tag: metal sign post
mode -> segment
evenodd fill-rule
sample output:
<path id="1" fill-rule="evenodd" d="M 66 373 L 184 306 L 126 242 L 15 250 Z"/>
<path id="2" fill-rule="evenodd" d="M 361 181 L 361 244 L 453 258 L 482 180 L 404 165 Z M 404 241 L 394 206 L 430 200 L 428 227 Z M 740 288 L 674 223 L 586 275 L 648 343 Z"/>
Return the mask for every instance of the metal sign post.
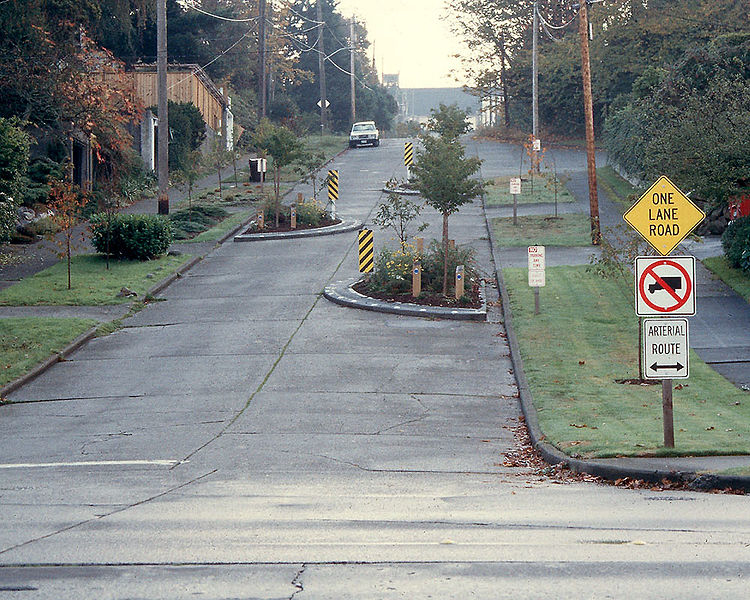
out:
<path id="1" fill-rule="evenodd" d="M 517 225 L 517 196 L 521 194 L 521 178 L 510 178 L 510 193 L 513 197 L 513 222 L 514 226 Z"/>
<path id="2" fill-rule="evenodd" d="M 546 286 L 546 252 L 544 246 L 530 246 L 528 249 L 528 285 L 534 289 L 534 298 L 535 306 L 534 315 L 540 314 L 540 305 L 539 288 Z"/>

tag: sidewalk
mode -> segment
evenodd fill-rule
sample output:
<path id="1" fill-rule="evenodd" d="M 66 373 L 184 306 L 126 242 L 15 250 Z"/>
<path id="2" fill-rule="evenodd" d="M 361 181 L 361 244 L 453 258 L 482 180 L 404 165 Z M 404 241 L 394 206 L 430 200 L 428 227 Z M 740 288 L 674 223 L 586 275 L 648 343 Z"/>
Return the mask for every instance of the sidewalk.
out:
<path id="1" fill-rule="evenodd" d="M 522 405 L 533 444 L 550 464 L 565 463 L 573 470 L 612 479 L 627 477 L 659 482 L 663 479 L 684 482 L 696 489 L 726 488 L 750 490 L 750 477 L 719 475 L 722 471 L 750 466 L 750 456 L 679 457 L 675 458 L 625 458 L 584 460 L 572 459 L 546 442 L 538 424 L 532 396 L 523 371 L 523 366 L 509 308 L 510 304 L 502 282 L 502 268 L 507 267 L 527 267 L 526 248 L 492 248 L 502 290 L 505 321 L 520 392 Z M 697 265 L 697 315 L 691 318 L 691 346 L 704 361 L 736 385 L 744 389 L 750 385 L 750 305 L 723 282 L 714 278 L 698 260 Z M 547 266 L 586 265 L 599 249 L 586 247 L 547 248 Z M 575 203 L 560 206 L 561 211 L 589 213 L 588 182 L 586 171 L 572 172 L 567 187 L 576 199 Z M 599 207 L 603 232 L 623 222 L 620 211 L 604 190 L 598 189 Z M 720 244 L 714 239 L 708 239 L 705 244 L 685 243 L 674 252 L 693 255 L 700 259 L 721 254 Z M 548 205 L 527 205 L 519 207 L 519 214 L 551 214 L 552 207 Z M 488 227 L 491 217 L 511 216 L 512 208 L 487 208 Z"/>
<path id="2" fill-rule="evenodd" d="M 59 248 L 52 242 L 43 238 L 32 244 L 16 244 L 3 247 L 4 252 L 19 258 L 18 262 L 0 266 L 0 290 L 8 287 L 20 280 L 29 277 L 59 262 L 58 256 Z M 98 318 L 96 310 L 92 311 L 92 307 L 56 307 L 26 307 L 22 310 L 12 307 L 0 307 L 0 318 L 14 316 L 59 316 L 51 313 L 59 311 L 60 315 L 87 318 Z M 156 214 L 158 210 L 157 197 L 148 197 L 123 208 L 121 212 L 129 214 Z M 78 242 L 72 253 L 77 254 L 94 252 L 86 236 L 82 244 L 81 237 L 87 235 L 87 225 L 79 225 L 73 238 Z M 197 181 L 194 187 L 193 194 L 197 196 L 206 190 L 214 190 L 218 185 L 218 174 L 214 172 Z M 211 243 L 204 244 L 173 244 L 172 249 L 184 252 L 203 254 L 215 244 Z M 170 201 L 170 209 L 175 209 L 179 204 L 187 199 L 187 192 L 184 188 L 172 187 L 168 190 Z M 98 311 L 105 321 L 122 312 L 122 307 L 109 307 Z M 222 170 L 222 179 L 233 173 L 231 168 Z M 238 159 L 238 167 L 246 161 L 246 156 Z M 242 181 L 238 174 L 238 180 L 241 186 Z"/>

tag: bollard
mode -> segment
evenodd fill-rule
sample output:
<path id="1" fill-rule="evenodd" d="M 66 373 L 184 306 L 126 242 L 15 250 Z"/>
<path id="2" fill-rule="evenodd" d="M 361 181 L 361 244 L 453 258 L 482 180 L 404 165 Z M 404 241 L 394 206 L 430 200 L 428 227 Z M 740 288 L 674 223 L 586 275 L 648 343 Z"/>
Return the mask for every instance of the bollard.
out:
<path id="1" fill-rule="evenodd" d="M 464 294 L 464 265 L 457 265 L 456 270 L 455 295 L 456 299 L 460 299 Z"/>
<path id="2" fill-rule="evenodd" d="M 304 197 L 302 193 L 301 192 L 297 194 L 297 204 L 300 204 L 304 202 Z"/>
<path id="3" fill-rule="evenodd" d="M 296 229 L 297 225 L 297 209 L 296 204 L 292 203 L 290 206 L 290 220 L 291 228 L 292 230 Z"/>
<path id="4" fill-rule="evenodd" d="M 449 250 L 454 251 L 455 251 L 456 248 L 455 241 L 456 240 L 450 239 L 448 241 L 448 246 Z"/>
<path id="5" fill-rule="evenodd" d="M 374 246 L 373 231 L 368 229 L 361 229 L 358 234 L 358 245 L 359 251 L 358 255 L 359 273 L 371 273 L 374 268 Z"/>
<path id="6" fill-rule="evenodd" d="M 329 170 L 328 173 L 327 185 L 328 191 L 328 199 L 331 205 L 331 216 L 333 219 L 337 219 L 336 210 L 336 202 L 339 196 L 339 174 L 338 170 Z"/>
<path id="7" fill-rule="evenodd" d="M 416 250 L 419 255 L 423 254 L 424 246 L 424 238 L 418 237 L 416 239 L 415 237 L 416 245 Z"/>
<path id="8" fill-rule="evenodd" d="M 412 278 L 412 297 L 418 297 L 421 293 L 421 264 L 418 262 L 413 263 Z"/>
<path id="9" fill-rule="evenodd" d="M 264 217 L 264 209 L 262 208 L 258 210 L 257 217 L 257 223 L 258 229 L 263 229 L 265 228 Z"/>

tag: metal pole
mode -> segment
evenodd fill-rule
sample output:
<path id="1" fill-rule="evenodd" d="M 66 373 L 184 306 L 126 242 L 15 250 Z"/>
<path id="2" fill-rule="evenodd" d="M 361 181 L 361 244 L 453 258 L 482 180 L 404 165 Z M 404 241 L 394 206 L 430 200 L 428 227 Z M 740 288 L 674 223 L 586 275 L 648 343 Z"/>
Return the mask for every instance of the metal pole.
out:
<path id="1" fill-rule="evenodd" d="M 267 114 L 267 100 L 266 57 L 266 0 L 259 0 L 259 25 L 258 29 L 259 41 L 259 108 L 258 115 L 259 119 L 265 118 Z"/>
<path id="2" fill-rule="evenodd" d="M 159 122 L 157 143 L 158 151 L 158 214 L 165 215 L 169 214 L 168 179 L 168 147 L 169 133 L 167 87 L 167 27 L 166 0 L 157 0 L 157 105 Z"/>
<path id="3" fill-rule="evenodd" d="M 352 15 L 350 22 L 350 91 L 351 113 L 351 119 L 352 123 L 356 122 L 356 114 L 355 69 L 355 48 L 356 44 L 355 33 L 355 19 Z"/>
<path id="4" fill-rule="evenodd" d="M 587 7 L 587 0 L 581 3 L 579 18 L 579 32 L 581 43 L 582 72 L 586 137 L 590 210 L 592 245 L 600 245 L 601 237 L 597 187 L 594 139 L 593 110 L 588 37 L 589 33 Z"/>
<path id="5" fill-rule="evenodd" d="M 532 132 L 534 139 L 538 139 L 538 31 L 539 27 L 538 16 L 538 4 L 534 1 L 533 8 L 533 21 L 532 44 Z"/>
<path id="6" fill-rule="evenodd" d="M 540 294 L 539 287 L 534 287 L 533 289 L 534 297 L 534 301 L 535 307 L 534 312 L 535 316 L 540 314 Z"/>
<path id="7" fill-rule="evenodd" d="M 664 446 L 667 448 L 674 448 L 675 445 L 674 440 L 673 405 L 673 396 L 672 379 L 663 379 L 662 384 L 663 418 L 664 424 Z"/>
<path id="8" fill-rule="evenodd" d="M 323 11 L 322 0 L 317 0 L 316 4 L 317 16 L 317 20 L 321 23 L 319 24 L 318 54 L 319 77 L 320 91 L 321 127 L 321 136 L 325 133 L 328 128 L 327 115 L 327 109 L 325 65 L 324 32 Z"/>

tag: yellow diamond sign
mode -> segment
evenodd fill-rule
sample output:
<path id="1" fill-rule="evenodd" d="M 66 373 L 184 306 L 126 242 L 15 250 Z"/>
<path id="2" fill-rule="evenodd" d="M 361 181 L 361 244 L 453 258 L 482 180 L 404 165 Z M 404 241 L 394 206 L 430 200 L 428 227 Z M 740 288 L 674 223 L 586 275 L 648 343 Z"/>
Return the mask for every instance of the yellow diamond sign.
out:
<path id="1" fill-rule="evenodd" d="M 705 213 L 688 198 L 665 176 L 661 176 L 648 190 L 623 216 L 626 222 L 641 235 L 662 255 L 667 256 L 705 217 Z"/>

